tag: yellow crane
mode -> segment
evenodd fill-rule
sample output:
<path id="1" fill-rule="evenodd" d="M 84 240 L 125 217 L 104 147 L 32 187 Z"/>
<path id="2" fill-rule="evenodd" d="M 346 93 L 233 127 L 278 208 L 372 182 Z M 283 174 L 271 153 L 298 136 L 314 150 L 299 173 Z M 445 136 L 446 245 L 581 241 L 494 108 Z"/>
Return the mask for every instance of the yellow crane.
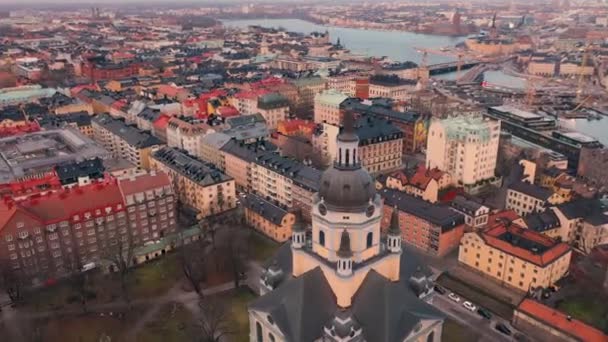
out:
<path id="1" fill-rule="evenodd" d="M 577 103 L 581 103 L 580 102 L 583 97 L 583 96 L 584 74 L 586 65 L 588 60 L 588 54 L 590 47 L 590 43 L 586 43 L 585 48 L 584 46 L 582 61 L 579 70 L 578 84 L 576 92 L 576 97 Z"/>

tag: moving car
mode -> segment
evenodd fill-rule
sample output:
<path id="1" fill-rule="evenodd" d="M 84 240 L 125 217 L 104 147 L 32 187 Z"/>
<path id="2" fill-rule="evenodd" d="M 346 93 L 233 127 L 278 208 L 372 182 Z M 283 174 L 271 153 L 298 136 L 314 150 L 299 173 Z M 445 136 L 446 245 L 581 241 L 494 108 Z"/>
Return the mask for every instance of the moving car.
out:
<path id="1" fill-rule="evenodd" d="M 490 319 L 492 318 L 492 314 L 487 310 L 483 308 L 479 308 L 477 311 L 477 313 L 481 316 L 486 319 Z"/>
<path id="2" fill-rule="evenodd" d="M 474 304 L 468 301 L 465 301 L 463 304 L 464 307 L 469 310 L 473 312 L 475 312 L 477 308 Z"/>
<path id="3" fill-rule="evenodd" d="M 461 300 L 459 296 L 458 296 L 454 293 L 450 293 L 448 296 L 450 299 L 458 303 Z"/>
<path id="4" fill-rule="evenodd" d="M 495 326 L 495 329 L 504 334 L 509 336 L 511 335 L 511 331 L 505 324 L 501 323 L 497 323 Z"/>

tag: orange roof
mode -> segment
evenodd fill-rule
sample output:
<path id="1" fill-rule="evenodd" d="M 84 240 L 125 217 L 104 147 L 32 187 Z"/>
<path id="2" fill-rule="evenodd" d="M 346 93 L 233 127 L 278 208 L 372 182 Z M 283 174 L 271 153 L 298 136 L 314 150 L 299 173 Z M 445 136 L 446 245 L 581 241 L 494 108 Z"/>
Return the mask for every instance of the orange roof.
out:
<path id="1" fill-rule="evenodd" d="M 539 266 L 543 267 L 551 263 L 572 250 L 566 243 L 560 243 L 545 235 L 532 230 L 523 228 L 514 224 L 507 225 L 503 223 L 480 233 L 483 240 L 489 245 L 499 250 Z M 530 247 L 532 244 L 542 249 L 535 253 Z M 510 241 L 506 241 L 505 234 L 512 238 Z"/>
<path id="2" fill-rule="evenodd" d="M 171 118 L 170 116 L 163 114 L 162 114 L 154 121 L 153 126 L 158 129 L 165 130 L 166 130 L 168 123 Z"/>
<path id="3" fill-rule="evenodd" d="M 156 171 L 158 172 L 145 174 L 133 178 L 121 179 L 119 182 L 119 186 L 121 191 L 124 196 L 144 192 L 152 189 L 171 185 L 171 181 L 166 173 Z"/>
<path id="4" fill-rule="evenodd" d="M 546 324 L 561 331 L 566 334 L 578 338 L 583 341 L 588 342 L 604 342 L 608 341 L 608 336 L 601 331 L 578 320 L 574 319 L 568 319 L 567 315 L 557 310 L 530 299 L 524 299 L 519 305 L 518 310 L 525 313 Z"/>

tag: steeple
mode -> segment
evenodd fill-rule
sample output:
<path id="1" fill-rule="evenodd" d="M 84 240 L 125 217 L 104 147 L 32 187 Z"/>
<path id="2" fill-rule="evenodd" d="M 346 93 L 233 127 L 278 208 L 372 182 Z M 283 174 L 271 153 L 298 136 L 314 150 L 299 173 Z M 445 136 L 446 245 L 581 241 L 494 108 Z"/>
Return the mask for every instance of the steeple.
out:
<path id="1" fill-rule="evenodd" d="M 387 247 L 391 253 L 401 253 L 401 231 L 399 223 L 399 212 L 396 206 L 395 206 L 391 215 L 391 219 L 390 224 L 388 231 L 387 238 Z"/>
<path id="2" fill-rule="evenodd" d="M 292 227 L 292 248 L 297 248 L 295 249 L 303 248 L 305 244 L 306 230 L 302 218 L 300 209 L 294 213 L 295 217 L 295 221 Z"/>
<path id="3" fill-rule="evenodd" d="M 340 276 L 346 277 L 352 275 L 352 271 L 353 261 L 352 262 L 353 253 L 351 249 L 350 241 L 350 237 L 349 233 L 344 229 L 341 235 L 340 245 L 339 249 L 337 253 L 338 258 L 337 265 L 337 271 Z"/>
<path id="4" fill-rule="evenodd" d="M 337 138 L 338 153 L 336 157 L 335 166 L 336 168 L 345 169 L 355 169 L 361 167 L 357 155 L 359 140 L 355 130 L 355 120 L 352 111 L 349 110 L 345 112 L 343 119 L 343 127 Z"/>

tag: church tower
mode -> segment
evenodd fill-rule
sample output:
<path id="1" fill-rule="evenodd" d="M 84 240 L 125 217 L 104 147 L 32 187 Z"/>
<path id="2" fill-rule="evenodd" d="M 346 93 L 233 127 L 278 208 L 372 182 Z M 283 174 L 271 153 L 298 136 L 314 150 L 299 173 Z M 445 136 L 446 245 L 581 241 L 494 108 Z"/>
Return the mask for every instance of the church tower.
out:
<path id="1" fill-rule="evenodd" d="M 374 181 L 367 171 L 362 167 L 358 151 L 359 139 L 355 132 L 355 121 L 352 113 L 348 110 L 343 117 L 343 127 L 337 138 L 337 153 L 332 167 L 325 171 L 321 177 L 319 193 L 313 198 L 312 221 L 312 241 L 308 248 L 301 248 L 299 243 L 292 241 L 293 263 L 293 276 L 298 276 L 316 267 L 320 266 L 338 300 L 338 305 L 345 308 L 349 307 L 353 296 L 370 270 L 375 270 L 391 281 L 399 281 L 400 241 L 391 240 L 395 247 L 389 247 L 382 241 L 380 228 L 383 204 L 380 196 L 376 194 Z"/>

